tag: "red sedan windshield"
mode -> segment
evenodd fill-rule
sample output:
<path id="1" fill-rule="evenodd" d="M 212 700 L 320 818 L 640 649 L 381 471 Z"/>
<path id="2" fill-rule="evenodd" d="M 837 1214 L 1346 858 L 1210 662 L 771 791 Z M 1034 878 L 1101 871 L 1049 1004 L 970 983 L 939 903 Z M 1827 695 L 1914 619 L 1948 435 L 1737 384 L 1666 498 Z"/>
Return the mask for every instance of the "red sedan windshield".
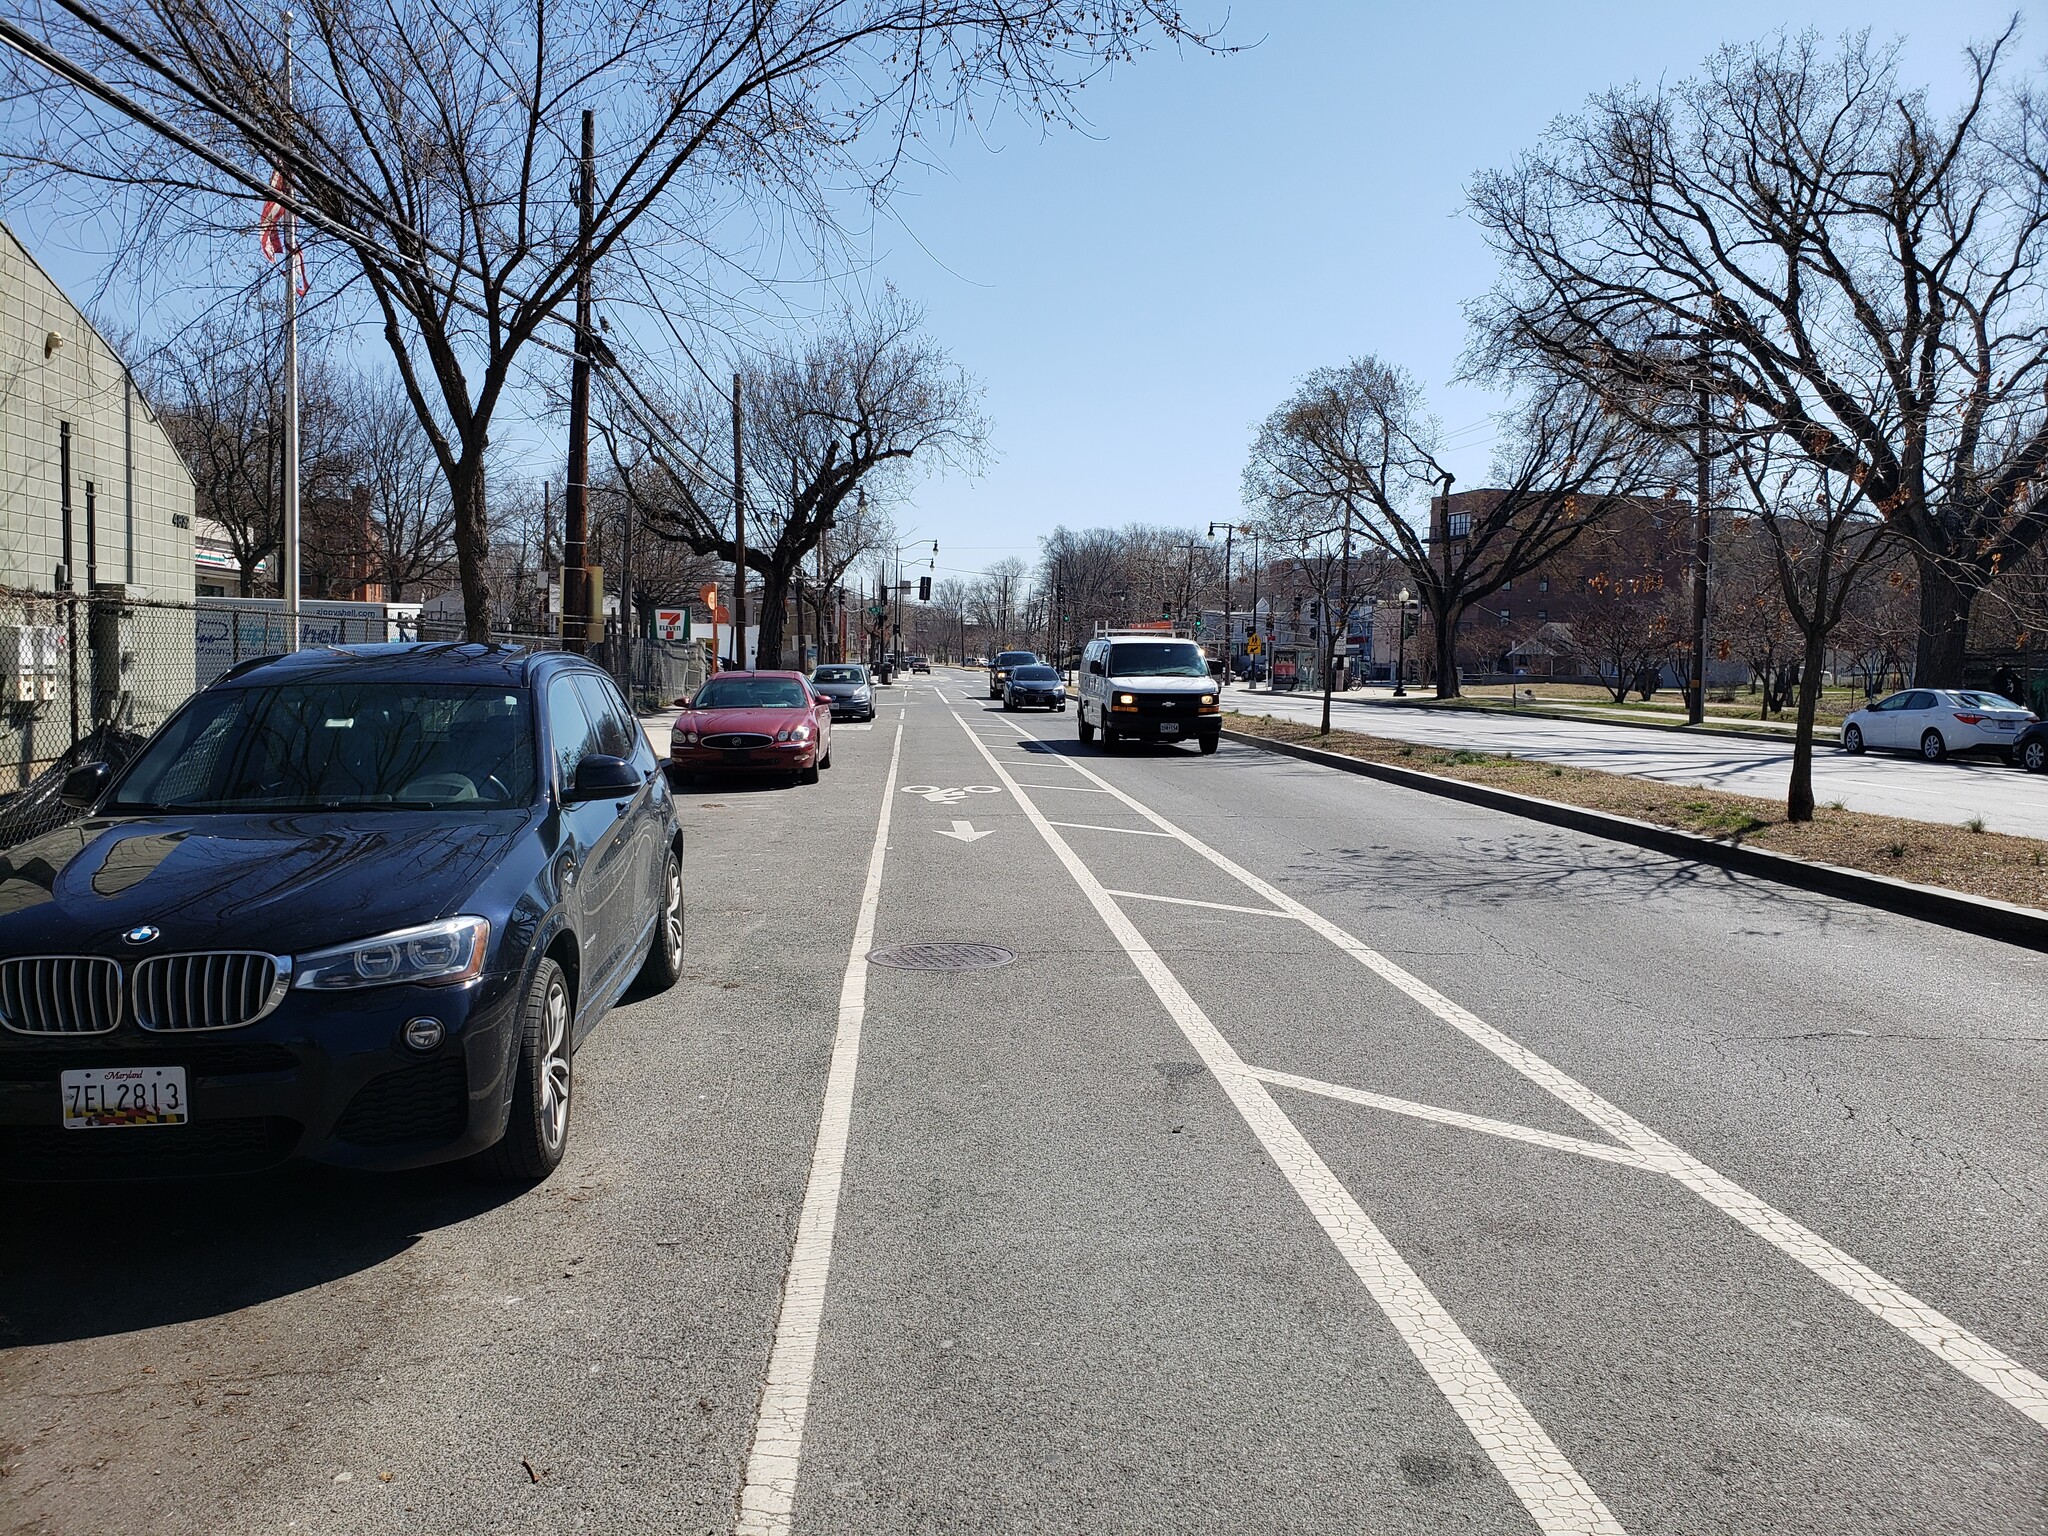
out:
<path id="1" fill-rule="evenodd" d="M 693 707 L 698 710 L 777 708 L 801 709 L 810 707 L 810 701 L 802 684 L 793 678 L 720 678 L 707 683 L 697 696 Z"/>

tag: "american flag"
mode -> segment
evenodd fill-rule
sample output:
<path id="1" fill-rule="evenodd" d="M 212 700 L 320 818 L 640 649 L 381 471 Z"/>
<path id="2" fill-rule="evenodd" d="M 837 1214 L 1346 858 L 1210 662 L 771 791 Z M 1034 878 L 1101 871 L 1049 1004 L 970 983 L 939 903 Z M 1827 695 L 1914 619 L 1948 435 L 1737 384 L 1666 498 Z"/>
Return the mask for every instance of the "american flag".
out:
<path id="1" fill-rule="evenodd" d="M 285 208 L 274 198 L 262 203 L 258 227 L 260 248 L 267 259 L 274 261 L 285 253 L 283 227 Z M 295 251 L 297 293 L 303 297 L 309 290 L 310 284 L 306 269 L 302 243 Z M 282 168 L 274 172 L 270 185 L 273 192 L 282 195 L 289 189 Z"/>

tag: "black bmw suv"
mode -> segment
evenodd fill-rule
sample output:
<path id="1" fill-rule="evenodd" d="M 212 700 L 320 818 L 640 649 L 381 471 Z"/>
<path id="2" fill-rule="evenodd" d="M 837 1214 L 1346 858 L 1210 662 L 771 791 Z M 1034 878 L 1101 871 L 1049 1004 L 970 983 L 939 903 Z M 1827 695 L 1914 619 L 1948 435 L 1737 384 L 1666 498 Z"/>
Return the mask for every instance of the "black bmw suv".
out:
<path id="1" fill-rule="evenodd" d="M 118 774 L 93 764 L 72 774 L 64 793 L 87 817 L 0 855 L 0 1169 L 17 1178 L 156 1176 L 243 1170 L 298 1156 L 359 1168 L 395 1169 L 473 1156 L 487 1174 L 537 1181 L 559 1164 L 569 1128 L 575 1049 L 637 976 L 672 985 L 682 964 L 681 836 L 666 780 L 639 724 L 607 677 L 580 657 L 492 646 L 427 644 L 319 649 L 243 665 L 187 702 Z"/>

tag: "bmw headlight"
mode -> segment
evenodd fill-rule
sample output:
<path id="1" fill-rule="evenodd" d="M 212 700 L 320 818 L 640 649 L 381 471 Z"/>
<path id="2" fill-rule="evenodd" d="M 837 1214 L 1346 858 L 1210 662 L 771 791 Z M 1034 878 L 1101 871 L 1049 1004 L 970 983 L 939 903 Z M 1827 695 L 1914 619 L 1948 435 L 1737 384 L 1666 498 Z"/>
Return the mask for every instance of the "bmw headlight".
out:
<path id="1" fill-rule="evenodd" d="M 471 979 L 481 973 L 490 933 L 490 922 L 482 917 L 461 916 L 319 951 L 294 959 L 294 986 L 318 990 L 336 990 L 396 984 L 453 984 Z"/>

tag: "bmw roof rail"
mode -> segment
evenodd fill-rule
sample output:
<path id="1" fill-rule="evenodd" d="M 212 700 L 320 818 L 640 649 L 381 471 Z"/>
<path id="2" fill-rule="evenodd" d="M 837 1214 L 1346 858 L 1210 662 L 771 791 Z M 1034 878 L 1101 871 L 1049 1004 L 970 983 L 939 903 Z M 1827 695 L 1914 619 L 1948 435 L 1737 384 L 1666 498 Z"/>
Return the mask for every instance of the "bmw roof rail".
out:
<path id="1" fill-rule="evenodd" d="M 280 652 L 255 656 L 236 663 L 214 680 L 209 686 L 238 678 L 252 671 L 282 659 L 287 653 Z"/>

